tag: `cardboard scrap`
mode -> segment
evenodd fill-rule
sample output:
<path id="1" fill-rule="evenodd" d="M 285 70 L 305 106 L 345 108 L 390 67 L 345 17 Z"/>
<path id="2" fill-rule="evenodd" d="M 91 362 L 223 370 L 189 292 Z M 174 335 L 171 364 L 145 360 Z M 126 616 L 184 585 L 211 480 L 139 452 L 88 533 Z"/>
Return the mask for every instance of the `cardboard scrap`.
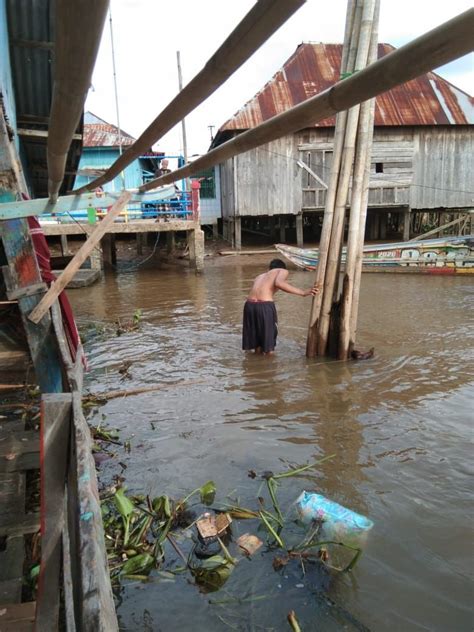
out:
<path id="1" fill-rule="evenodd" d="M 201 537 L 204 540 L 211 537 L 217 537 L 218 533 L 215 521 L 215 515 L 207 513 L 196 522 L 196 526 Z"/>
<path id="2" fill-rule="evenodd" d="M 205 513 L 195 524 L 202 539 L 212 538 L 223 534 L 228 528 L 232 521 L 232 519 L 230 515 L 226 513 L 221 513 L 216 516 L 210 513 Z"/>
<path id="3" fill-rule="evenodd" d="M 249 533 L 245 533 L 237 539 L 236 543 L 242 550 L 245 555 L 253 555 L 264 543 L 257 537 Z"/>
<path id="4" fill-rule="evenodd" d="M 232 519 L 230 515 L 226 513 L 219 513 L 215 519 L 215 523 L 218 536 L 224 533 L 230 525 L 232 521 Z"/>

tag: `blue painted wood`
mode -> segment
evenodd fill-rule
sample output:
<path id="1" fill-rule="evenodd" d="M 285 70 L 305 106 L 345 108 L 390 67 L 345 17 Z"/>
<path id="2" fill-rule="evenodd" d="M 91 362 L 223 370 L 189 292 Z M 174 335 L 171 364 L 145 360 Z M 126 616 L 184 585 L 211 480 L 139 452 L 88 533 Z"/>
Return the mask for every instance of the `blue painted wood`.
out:
<path id="1" fill-rule="evenodd" d="M 117 201 L 122 192 L 107 192 L 104 196 L 99 197 L 94 193 L 88 193 L 80 195 L 61 196 L 55 204 L 51 204 L 47 198 L 36 199 L 18 202 L 14 200 L 3 199 L 0 190 L 0 220 L 18 219 L 33 216 L 39 216 L 45 213 L 57 212 L 58 213 L 71 212 L 79 210 L 85 210 L 89 207 L 98 208 L 106 208 L 113 205 Z M 175 189 L 173 185 L 168 185 L 155 191 L 150 191 L 143 193 L 133 192 L 129 204 L 143 204 L 169 199 L 176 195 Z"/>
<path id="2" fill-rule="evenodd" d="M 29 321 L 27 316 L 39 302 L 44 294 L 44 292 L 31 296 L 19 297 L 18 302 L 38 383 L 43 394 L 63 391 L 62 366 L 58 344 L 53 332 L 51 319 L 48 313 L 37 326 Z M 27 223 L 24 219 L 0 221 L 0 237 L 8 264 L 8 270 L 4 280 L 8 290 L 16 290 L 28 287 L 42 282 Z M 14 196 L 11 192 L 0 189 L 0 199 L 6 200 L 9 196 L 14 201 Z"/>

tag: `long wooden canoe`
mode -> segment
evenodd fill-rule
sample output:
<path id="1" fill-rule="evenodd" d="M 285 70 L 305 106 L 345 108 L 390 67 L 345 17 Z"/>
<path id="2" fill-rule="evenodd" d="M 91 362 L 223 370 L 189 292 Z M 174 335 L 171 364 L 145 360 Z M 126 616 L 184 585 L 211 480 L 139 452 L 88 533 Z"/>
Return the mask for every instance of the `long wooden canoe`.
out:
<path id="1" fill-rule="evenodd" d="M 363 265 L 363 271 L 373 271 L 416 272 L 436 274 L 474 273 L 474 237 L 467 236 L 463 237 L 448 237 L 435 239 L 370 245 L 364 246 Z M 317 267 L 319 253 L 318 249 L 307 249 L 281 244 L 275 244 L 275 248 L 290 261 L 298 267 L 307 270 L 313 270 Z M 345 247 L 343 253 L 343 263 L 345 259 Z"/>

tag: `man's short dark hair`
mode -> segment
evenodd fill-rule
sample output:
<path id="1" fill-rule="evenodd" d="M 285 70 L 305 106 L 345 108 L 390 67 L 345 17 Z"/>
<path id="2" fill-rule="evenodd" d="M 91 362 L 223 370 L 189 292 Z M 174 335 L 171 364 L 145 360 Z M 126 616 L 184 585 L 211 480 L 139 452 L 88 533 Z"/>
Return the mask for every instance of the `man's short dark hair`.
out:
<path id="1" fill-rule="evenodd" d="M 270 270 L 279 268 L 283 269 L 287 269 L 287 267 L 284 261 L 280 259 L 276 258 L 270 262 L 269 268 Z"/>

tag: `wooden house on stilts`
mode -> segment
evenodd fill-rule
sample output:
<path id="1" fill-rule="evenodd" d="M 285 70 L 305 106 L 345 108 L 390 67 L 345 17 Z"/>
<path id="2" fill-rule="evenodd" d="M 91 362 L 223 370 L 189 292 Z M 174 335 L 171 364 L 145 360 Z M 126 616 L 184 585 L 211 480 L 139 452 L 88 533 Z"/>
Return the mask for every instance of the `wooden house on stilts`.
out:
<path id="1" fill-rule="evenodd" d="M 376 105 L 366 240 L 407 239 L 429 227 L 423 225 L 428 215 L 442 225 L 454 216 L 474 208 L 474 196 L 471 178 L 474 168 L 474 107 L 472 97 L 434 73 L 430 72 L 378 96 Z M 298 244 L 319 239 L 332 156 L 335 119 L 329 118 L 314 125 L 232 158 L 221 165 L 221 196 L 224 235 L 240 248 L 244 231 L 265 230 L 272 240 L 282 242 L 295 236 Z M 303 43 L 261 91 L 220 128 L 213 141 L 214 147 L 327 89 L 339 80 L 342 46 L 337 44 Z M 378 44 L 379 59 L 394 49 L 389 44 Z"/>

